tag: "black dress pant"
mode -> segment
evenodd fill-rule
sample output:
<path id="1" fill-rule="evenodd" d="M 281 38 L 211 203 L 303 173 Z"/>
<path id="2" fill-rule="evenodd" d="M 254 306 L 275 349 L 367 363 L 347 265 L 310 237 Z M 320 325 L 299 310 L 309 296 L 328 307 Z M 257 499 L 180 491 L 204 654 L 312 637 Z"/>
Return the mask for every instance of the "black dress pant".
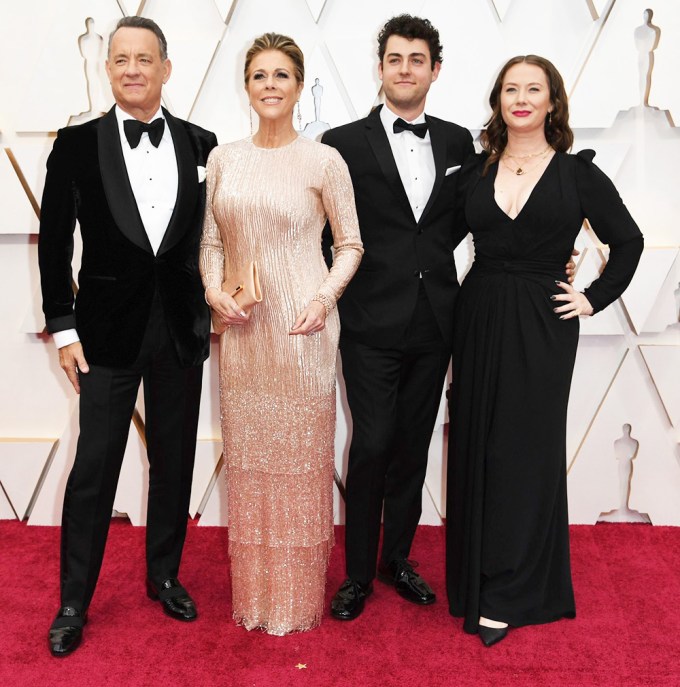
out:
<path id="1" fill-rule="evenodd" d="M 444 341 L 424 289 L 421 284 L 416 308 L 404 339 L 395 343 L 393 348 L 378 348 L 341 337 L 342 363 L 348 401 L 353 421 L 353 433 L 350 447 L 346 488 L 346 563 L 348 577 L 365 585 L 375 577 L 382 513 L 384 525 L 381 560 L 386 563 L 408 557 L 422 509 L 422 494 L 429 447 L 450 357 L 450 348 Z"/>
<path id="2" fill-rule="evenodd" d="M 143 379 L 144 387 L 147 453 L 149 462 L 149 481 L 146 547 L 148 577 L 156 583 L 177 575 L 186 532 L 195 450 L 203 365 L 187 368 L 180 367 L 166 324 L 160 300 L 156 296 L 137 360 L 128 368 L 114 368 L 91 365 L 89 373 L 80 375 L 80 432 L 74 464 L 67 482 L 62 519 L 61 562 L 61 603 L 85 611 L 89 606 L 100 571 L 118 481 L 139 385 Z"/>

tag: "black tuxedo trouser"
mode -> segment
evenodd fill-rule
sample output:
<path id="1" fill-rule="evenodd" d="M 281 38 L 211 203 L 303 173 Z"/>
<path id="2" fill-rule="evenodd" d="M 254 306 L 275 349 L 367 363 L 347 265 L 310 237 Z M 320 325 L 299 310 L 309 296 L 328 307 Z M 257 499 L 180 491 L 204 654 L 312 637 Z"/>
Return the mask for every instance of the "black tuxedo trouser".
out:
<path id="1" fill-rule="evenodd" d="M 177 576 L 186 532 L 195 451 L 203 365 L 187 368 L 180 367 L 167 327 L 160 302 L 156 296 L 138 358 L 130 368 L 114 368 L 91 365 L 89 373 L 80 375 L 80 432 L 75 459 L 66 487 L 62 520 L 61 556 L 61 603 L 84 611 L 88 608 L 100 571 L 118 481 L 140 381 L 144 383 L 147 452 L 149 463 L 149 483 L 146 540 L 147 574 L 157 584 L 168 578 Z"/>
<path id="2" fill-rule="evenodd" d="M 345 338 L 341 340 L 342 369 L 353 423 L 346 487 L 346 539 L 345 543 L 347 575 L 354 580 L 366 584 L 375 577 L 382 513 L 384 525 L 381 560 L 385 563 L 408 557 L 422 509 L 422 495 L 429 447 L 450 357 L 450 349 L 442 337 L 424 289 L 421 283 L 416 309 L 403 341 L 395 342 L 395 348 L 377 348 Z"/>

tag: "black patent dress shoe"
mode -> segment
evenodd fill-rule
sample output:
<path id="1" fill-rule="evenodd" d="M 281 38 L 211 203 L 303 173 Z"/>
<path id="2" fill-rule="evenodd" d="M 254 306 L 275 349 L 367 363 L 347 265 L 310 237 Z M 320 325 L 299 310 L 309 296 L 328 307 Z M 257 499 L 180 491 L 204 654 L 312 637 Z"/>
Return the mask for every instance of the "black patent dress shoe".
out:
<path id="1" fill-rule="evenodd" d="M 87 621 L 86 613 L 83 614 L 73 607 L 68 606 L 60 608 L 55 619 L 50 628 L 48 635 L 48 640 L 51 654 L 56 657 L 63 657 L 68 655 L 77 649 L 81 642 L 82 638 L 82 630 Z"/>
<path id="2" fill-rule="evenodd" d="M 420 605 L 430 605 L 436 601 L 436 597 L 432 589 L 414 569 L 418 564 L 414 561 L 410 561 L 405 560 L 395 560 L 386 565 L 380 564 L 378 571 L 378 579 L 395 587 L 398 594 L 410 602 Z"/>
<path id="3" fill-rule="evenodd" d="M 160 601 L 164 611 L 168 616 L 181 621 L 194 621 L 197 617 L 197 611 L 194 602 L 186 590 L 179 582 L 176 578 L 169 578 L 157 586 L 151 581 L 147 579 L 147 594 L 150 599 Z"/>
<path id="4" fill-rule="evenodd" d="M 348 578 L 343 582 L 338 591 L 333 598 L 331 604 L 331 613 L 334 618 L 342 620 L 352 620 L 358 617 L 363 611 L 366 598 L 372 594 L 373 590 L 372 583 L 362 584 L 353 580 Z"/>
<path id="5" fill-rule="evenodd" d="M 509 628 L 507 626 L 502 628 L 493 628 L 481 625 L 479 625 L 479 635 L 482 642 L 486 647 L 490 647 L 504 639 L 507 636 Z"/>

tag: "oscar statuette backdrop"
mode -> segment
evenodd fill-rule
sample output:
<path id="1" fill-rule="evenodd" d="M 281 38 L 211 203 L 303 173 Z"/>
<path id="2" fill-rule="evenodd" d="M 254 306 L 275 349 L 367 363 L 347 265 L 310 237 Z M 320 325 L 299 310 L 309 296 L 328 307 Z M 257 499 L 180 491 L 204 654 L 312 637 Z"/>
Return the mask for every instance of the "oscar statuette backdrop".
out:
<path id="1" fill-rule="evenodd" d="M 375 51 L 377 33 L 387 18 L 404 11 L 429 18 L 440 31 L 444 49 L 443 69 L 428 98 L 428 113 L 467 126 L 477 138 L 488 114 L 488 93 L 501 64 L 515 54 L 537 53 L 550 59 L 566 79 L 577 150 L 595 148 L 597 164 L 611 177 L 645 235 L 645 250 L 636 276 L 622 298 L 596 317 L 583 322 L 570 403 L 567 456 L 570 520 L 575 523 L 631 521 L 680 526 L 680 199 L 677 164 L 680 154 L 680 3 L 673 0 L 310 0 L 4 0 L 0 5 L 0 287 L 0 308 L 0 518 L 59 525 L 64 485 L 74 454 L 78 418 L 77 399 L 57 363 L 55 346 L 43 330 L 37 262 L 37 236 L 45 163 L 58 129 L 97 117 L 113 105 L 104 67 L 108 34 L 125 13 L 152 17 L 166 33 L 174 72 L 164 91 L 164 104 L 171 112 L 216 132 L 221 144 L 250 135 L 250 126 L 242 70 L 245 51 L 254 37 L 268 30 L 293 35 L 305 53 L 307 82 L 301 101 L 303 134 L 315 138 L 328 128 L 365 116 L 381 99 Z M 217 397 L 217 339 L 206 367 L 191 511 L 201 525 L 227 524 Z M 146 470 L 143 399 L 139 396 L 114 508 L 136 525 L 145 524 Z M 447 407 L 442 398 L 423 496 L 422 524 L 440 524 L 445 514 Z M 586 224 L 579 237 L 576 285 L 582 288 L 595 278 L 607 259 L 607 251 Z M 344 477 L 351 426 L 341 384 L 338 388 L 337 474 Z M 469 240 L 455 251 L 460 275 L 466 274 L 473 253 Z M 344 521 L 342 501 L 336 489 L 336 521 Z"/>

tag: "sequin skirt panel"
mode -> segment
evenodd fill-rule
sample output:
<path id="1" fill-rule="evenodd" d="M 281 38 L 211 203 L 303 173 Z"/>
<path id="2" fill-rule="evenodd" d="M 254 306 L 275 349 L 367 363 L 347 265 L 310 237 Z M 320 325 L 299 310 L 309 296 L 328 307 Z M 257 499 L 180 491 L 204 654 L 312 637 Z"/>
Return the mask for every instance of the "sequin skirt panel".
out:
<path id="1" fill-rule="evenodd" d="M 221 413 L 227 485 L 233 614 L 236 621 L 249 629 L 257 628 L 276 635 L 312 629 L 320 623 L 323 612 L 326 575 L 333 538 L 333 492 L 335 409 L 335 362 L 338 336 L 337 313 L 331 313 L 326 330 L 311 337 L 289 336 L 287 332 L 277 335 L 268 327 L 265 334 L 256 323 L 257 314 L 243 329 L 232 327 L 222 336 L 220 374 Z M 265 306 L 258 315 L 266 320 Z"/>

